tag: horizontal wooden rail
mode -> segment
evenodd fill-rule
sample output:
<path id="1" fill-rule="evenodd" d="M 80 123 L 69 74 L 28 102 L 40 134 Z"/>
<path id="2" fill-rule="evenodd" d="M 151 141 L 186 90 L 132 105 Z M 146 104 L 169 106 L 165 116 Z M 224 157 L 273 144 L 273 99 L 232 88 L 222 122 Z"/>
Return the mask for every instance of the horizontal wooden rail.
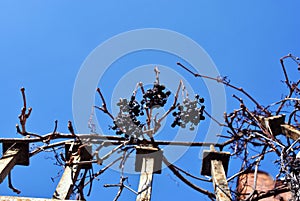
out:
<path id="1" fill-rule="evenodd" d="M 0 200 L 11 201 L 30 201 L 28 200 L 33 201 L 76 201 L 74 200 L 60 200 L 54 199 L 40 198 L 24 197 L 8 196 L 0 196 Z"/>
<path id="2" fill-rule="evenodd" d="M 300 131 L 296 129 L 296 128 L 292 126 L 287 124 L 282 124 L 284 125 L 281 125 L 282 132 L 288 137 L 294 139 L 292 140 L 297 140 L 300 136 Z"/>
<path id="3" fill-rule="evenodd" d="M 105 141 L 109 144 L 110 142 L 112 145 L 121 144 L 126 141 L 128 141 L 128 139 L 123 137 L 115 136 L 102 135 L 92 134 L 77 134 L 76 137 L 74 135 L 70 134 L 57 133 L 51 137 L 50 138 L 51 134 L 47 134 L 43 136 L 40 138 L 36 137 L 32 138 L 0 138 L 0 143 L 7 142 L 26 142 L 31 143 L 42 142 L 46 140 L 48 139 L 46 138 L 57 139 L 74 139 L 78 138 L 84 141 L 88 141 L 92 143 L 97 143 L 97 141 L 101 141 L 101 142 Z M 155 144 L 159 145 L 163 145 L 184 146 L 188 146 L 197 147 L 214 145 L 216 147 L 224 147 L 224 144 L 221 144 L 209 142 L 195 142 L 173 141 L 164 141 L 158 140 L 154 142 L 156 143 Z M 149 140 L 134 140 L 127 145 L 152 144 L 153 143 Z"/>

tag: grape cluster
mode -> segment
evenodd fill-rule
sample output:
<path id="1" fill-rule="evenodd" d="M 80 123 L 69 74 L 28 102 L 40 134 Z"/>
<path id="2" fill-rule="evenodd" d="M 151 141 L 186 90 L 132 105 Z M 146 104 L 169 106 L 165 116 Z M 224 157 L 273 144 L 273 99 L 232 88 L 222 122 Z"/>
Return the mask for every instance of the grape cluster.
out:
<path id="1" fill-rule="evenodd" d="M 139 137 L 142 133 L 142 129 L 145 124 L 141 123 L 137 118 L 138 116 L 143 115 L 144 115 L 141 105 L 135 100 L 135 96 L 132 96 L 129 102 L 127 99 L 121 98 L 117 104 L 118 107 L 119 105 L 120 110 L 118 114 L 115 118 L 113 122 L 115 124 L 110 128 L 114 130 L 115 130 L 117 135 L 125 134 L 125 137 L 133 136 L 135 137 Z"/>
<path id="2" fill-rule="evenodd" d="M 164 85 L 161 85 L 157 83 L 154 83 L 154 85 L 152 89 L 148 89 L 143 96 L 143 100 L 141 101 L 141 105 L 143 105 L 143 108 L 148 109 L 150 109 L 156 107 L 162 107 L 166 104 L 167 100 L 171 93 L 170 91 L 166 91 L 165 93 L 165 89 L 166 89 Z"/>
<path id="3" fill-rule="evenodd" d="M 173 112 L 173 116 L 175 117 L 174 121 L 171 125 L 171 127 L 179 126 L 183 128 L 185 128 L 188 123 L 190 123 L 190 127 L 189 128 L 190 130 L 194 130 L 196 125 L 198 125 L 200 121 L 205 119 L 204 115 L 203 117 L 203 113 L 205 106 L 201 104 L 205 103 L 204 102 L 204 99 L 199 97 L 199 95 L 195 95 L 195 100 L 190 100 L 189 98 L 185 98 L 183 101 L 183 105 L 178 104 L 180 105 L 177 106 L 178 112 Z"/>

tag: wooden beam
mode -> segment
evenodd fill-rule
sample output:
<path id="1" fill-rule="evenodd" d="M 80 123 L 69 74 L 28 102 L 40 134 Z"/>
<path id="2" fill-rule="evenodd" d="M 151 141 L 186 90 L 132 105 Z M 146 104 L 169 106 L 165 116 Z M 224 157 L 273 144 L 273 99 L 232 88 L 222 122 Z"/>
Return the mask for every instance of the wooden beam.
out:
<path id="1" fill-rule="evenodd" d="M 274 136 L 281 134 L 282 132 L 280 125 L 283 124 L 284 124 L 285 119 L 285 115 L 283 114 L 280 115 L 267 117 L 263 117 L 261 116 L 260 115 L 259 120 L 264 128 L 270 131 L 268 132 Z"/>
<path id="2" fill-rule="evenodd" d="M 142 163 L 142 168 L 141 172 L 139 185 L 138 190 L 138 195 L 136 201 L 150 201 L 151 199 L 152 183 L 153 179 L 154 163 L 154 158 L 150 157 L 144 157 Z"/>
<path id="3" fill-rule="evenodd" d="M 17 163 L 18 162 L 18 158 L 20 153 L 20 149 L 15 149 L 11 150 L 7 150 L 0 160 L 0 183 L 2 183 L 5 178 L 10 172 Z"/>
<path id="4" fill-rule="evenodd" d="M 212 177 L 212 179 L 216 196 L 216 200 L 219 201 L 231 201 L 231 194 L 228 185 L 226 177 L 226 173 L 225 169 L 227 170 L 230 156 L 230 152 L 217 152 L 214 147 L 215 146 L 211 145 L 209 150 L 204 150 L 203 155 L 202 167 L 201 172 L 202 175 L 207 175 Z"/>
<path id="5" fill-rule="evenodd" d="M 117 136 L 113 136 L 94 134 L 79 134 L 75 136 L 79 137 L 82 141 L 88 141 L 92 143 L 98 144 L 103 142 L 104 141 L 111 142 L 112 145 L 115 145 L 122 144 L 129 139 L 125 139 L 127 138 Z M 222 144 L 218 144 L 211 142 L 200 142 L 168 141 L 164 141 L 158 140 L 154 142 L 158 145 L 167 145 L 197 147 L 203 147 L 201 146 L 210 147 L 208 146 L 213 145 L 216 147 L 221 147 L 225 146 Z M 44 139 L 48 139 L 52 134 L 53 133 L 42 136 L 44 137 L 40 138 L 35 137 L 31 138 L 0 138 L 0 143 L 6 142 L 27 143 L 31 143 L 40 142 Z M 74 137 L 73 135 L 69 134 L 57 134 L 53 136 L 53 139 L 73 139 Z M 143 139 L 145 140 L 139 141 L 134 141 L 129 143 L 128 145 L 150 144 L 153 143 L 149 140 Z M 65 141 L 69 143 L 69 140 Z"/>
<path id="6" fill-rule="evenodd" d="M 295 128 L 294 126 L 286 124 L 283 124 L 281 125 L 282 133 L 288 137 L 294 139 L 292 140 L 297 140 L 300 136 L 300 131 Z"/>
<path id="7" fill-rule="evenodd" d="M 28 200 L 33 201 L 58 201 L 57 199 L 53 199 L 41 198 L 23 197 L 9 196 L 0 196 L 0 200 L 11 201 L 30 201 Z M 76 201 L 74 200 L 63 200 L 66 201 Z"/>
<path id="8" fill-rule="evenodd" d="M 161 174 L 162 164 L 163 150 L 158 148 L 142 146 L 135 146 L 136 150 L 135 170 L 137 172 L 141 172 L 142 170 L 143 159 L 146 158 L 154 158 L 153 173 L 156 174 Z"/>
<path id="9" fill-rule="evenodd" d="M 61 200 L 64 200 L 69 199 L 73 189 L 75 182 L 77 179 L 81 168 L 80 165 L 69 165 L 71 166 L 66 166 L 63 174 L 60 180 L 54 193 L 53 198 Z M 80 156 L 74 156 L 74 158 L 73 162 L 76 163 L 80 161 Z"/>
<path id="10" fill-rule="evenodd" d="M 214 186 L 214 190 L 215 190 L 217 201 L 232 201 L 230 192 L 226 178 L 226 175 L 223 166 L 222 161 L 218 160 L 211 160 L 211 173 Z"/>

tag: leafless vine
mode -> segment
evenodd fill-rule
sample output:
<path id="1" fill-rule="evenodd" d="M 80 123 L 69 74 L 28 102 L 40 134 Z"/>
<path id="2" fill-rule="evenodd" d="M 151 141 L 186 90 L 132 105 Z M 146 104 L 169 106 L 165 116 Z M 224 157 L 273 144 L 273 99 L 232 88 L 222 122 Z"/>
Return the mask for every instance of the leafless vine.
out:
<path id="1" fill-rule="evenodd" d="M 245 181 L 244 186 L 234 187 L 230 189 L 234 200 L 254 201 L 269 197 L 275 197 L 286 192 L 291 192 L 293 201 L 300 201 L 300 147 L 299 143 L 300 131 L 299 113 L 300 109 L 300 80 L 292 80 L 289 74 L 290 69 L 286 69 L 285 60 L 290 59 L 297 65 L 297 70 L 300 70 L 299 58 L 289 54 L 280 59 L 280 64 L 284 77 L 284 83 L 288 90 L 287 95 L 274 103 L 264 106 L 257 101 L 252 95 L 242 88 L 236 86 L 225 76 L 211 77 L 207 75 L 201 75 L 192 71 L 181 63 L 176 64 L 197 78 L 213 80 L 234 90 L 239 93 L 233 95 L 233 99 L 239 103 L 239 107 L 232 111 L 224 113 L 224 122 L 219 122 L 205 110 L 204 101 L 198 94 L 193 101 L 189 96 L 183 81 L 179 81 L 178 87 L 173 97 L 173 101 L 165 113 L 160 116 L 154 111 L 156 107 L 165 107 L 170 94 L 159 78 L 159 69 L 155 67 L 155 80 L 153 88 L 146 89 L 142 82 L 137 83 L 130 99 L 121 98 L 118 104 L 120 111 L 115 117 L 107 108 L 105 96 L 98 87 L 97 91 L 101 100 L 101 106 L 93 106 L 110 117 L 113 122 L 111 128 L 118 136 L 96 134 L 92 118 L 88 122 L 92 132 L 87 134 L 77 134 L 70 120 L 67 126 L 69 133 L 58 133 L 58 121 L 55 122 L 53 131 L 44 135 L 28 132 L 26 128 L 26 123 L 32 112 L 32 108 L 27 108 L 25 89 L 21 88 L 23 103 L 16 130 L 23 138 L 0 139 L 1 143 L 15 142 L 10 147 L 15 148 L 20 144 L 37 143 L 37 147 L 28 153 L 28 157 L 32 157 L 44 151 L 52 151 L 58 164 L 65 167 L 77 167 L 84 169 L 77 179 L 74 179 L 73 193 L 77 192 L 77 199 L 85 200 L 84 189 L 89 186 L 87 196 L 89 196 L 94 182 L 107 170 L 119 162 L 120 178 L 118 184 L 107 184 L 103 187 L 119 187 L 118 192 L 113 200 L 117 200 L 122 196 L 122 192 L 126 189 L 137 195 L 141 193 L 125 184 L 128 178 L 124 176 L 124 168 L 128 158 L 135 150 L 136 146 L 142 146 L 160 149 L 161 145 L 194 146 L 209 146 L 213 143 L 197 142 L 176 142 L 155 140 L 155 135 L 161 127 L 161 122 L 172 113 L 174 120 L 172 127 L 179 126 L 183 128 L 189 123 L 191 130 L 207 117 L 213 120 L 217 125 L 226 128 L 226 133 L 219 134 L 223 139 L 222 143 L 213 144 L 221 151 L 225 150 L 230 152 L 231 158 L 236 158 L 240 165 L 237 171 L 228 176 L 227 182 L 239 182 L 242 176 L 251 172 L 254 176 L 254 182 L 249 186 Z M 177 178 L 193 189 L 207 196 L 212 200 L 216 200 L 216 195 L 208 190 L 201 188 L 198 182 L 212 182 L 212 180 L 194 175 L 172 163 L 171 164 L 164 154 L 162 161 Z M 272 154 L 277 156 L 274 166 L 277 171 L 276 180 L 282 179 L 281 185 L 276 185 L 267 191 L 260 190 L 257 183 L 260 165 Z M 8 174 L 9 186 L 16 194 L 21 192 L 12 186 L 11 173 Z M 65 148 L 67 144 L 70 146 L 65 155 L 57 150 Z M 4 154 L 1 159 L 11 157 L 14 155 Z M 141 101 L 137 100 L 138 92 L 142 97 Z M 180 104 L 180 93 L 184 102 Z M 90 155 L 85 153 L 92 147 Z M 145 121 L 140 120 L 140 116 L 144 116 Z M 109 161 L 112 157 L 117 155 L 116 159 Z M 94 173 L 94 168 L 99 170 Z M 244 101 L 245 98 L 251 101 Z M 91 114 L 94 115 L 94 108 Z M 189 107 L 189 111 L 184 108 Z"/>

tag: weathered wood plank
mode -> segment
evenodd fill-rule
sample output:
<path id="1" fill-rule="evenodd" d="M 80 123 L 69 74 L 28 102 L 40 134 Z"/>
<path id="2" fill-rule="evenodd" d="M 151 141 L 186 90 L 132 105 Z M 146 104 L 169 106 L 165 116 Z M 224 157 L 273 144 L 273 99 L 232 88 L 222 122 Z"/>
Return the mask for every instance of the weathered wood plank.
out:
<path id="1" fill-rule="evenodd" d="M 297 140 L 300 136 L 300 131 L 298 130 L 294 127 L 290 125 L 286 124 L 282 124 L 281 127 L 283 134 L 284 134 L 288 137 L 294 139 L 292 140 Z"/>
<path id="2" fill-rule="evenodd" d="M 77 180 L 80 170 L 81 169 L 79 165 L 73 165 L 71 166 L 66 166 L 63 174 L 60 180 L 54 193 L 53 198 L 61 200 L 69 199 L 72 192 L 74 186 L 74 182 Z M 75 156 L 73 162 L 75 163 L 80 161 L 80 156 Z"/>
<path id="3" fill-rule="evenodd" d="M 53 199 L 41 198 L 23 197 L 9 196 L 0 196 L 0 200 L 11 201 L 58 201 L 57 199 Z M 63 200 L 66 201 L 76 201 L 74 200 Z"/>
<path id="4" fill-rule="evenodd" d="M 227 184 L 226 175 L 223 166 L 222 161 L 218 160 L 211 160 L 211 173 L 214 186 L 214 188 L 216 195 L 217 201 L 232 201 L 230 191 L 228 187 L 228 182 Z"/>
<path id="5" fill-rule="evenodd" d="M 20 154 L 20 149 L 16 149 L 12 150 L 9 150 L 4 154 L 0 160 L 0 183 L 2 183 L 5 178 L 17 163 L 18 159 L 18 155 Z"/>
<path id="6" fill-rule="evenodd" d="M 140 178 L 139 186 L 138 191 L 139 193 L 137 197 L 136 201 L 150 201 L 151 199 L 152 183 L 153 179 L 154 163 L 154 158 L 146 157 L 144 159 L 143 157 L 142 168 Z"/>

